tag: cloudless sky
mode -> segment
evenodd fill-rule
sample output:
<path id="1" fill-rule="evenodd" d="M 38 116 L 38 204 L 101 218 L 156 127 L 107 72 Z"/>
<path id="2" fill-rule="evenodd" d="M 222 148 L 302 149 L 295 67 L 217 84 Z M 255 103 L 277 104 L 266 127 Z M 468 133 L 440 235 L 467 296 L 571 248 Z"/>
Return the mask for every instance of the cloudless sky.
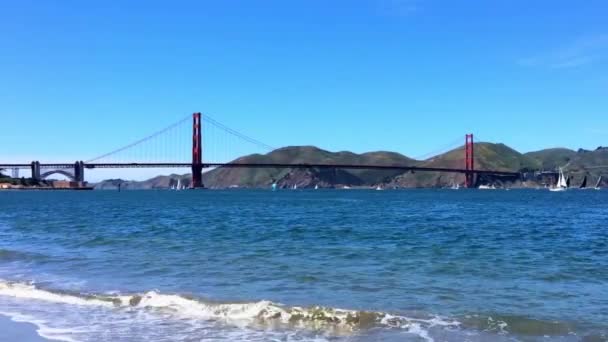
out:
<path id="1" fill-rule="evenodd" d="M 414 157 L 430 153 L 472 131 L 479 140 L 501 142 L 523 152 L 558 146 L 591 149 L 608 143 L 608 1 L 558 1 L 554 0 L 476 1 L 402 0 L 337 1 L 317 0 L 295 1 L 0 1 L 0 161 L 59 160 L 86 159 L 142 137 L 195 111 L 208 113 L 222 123 L 273 146 L 314 145 L 331 150 L 393 150 Z"/>

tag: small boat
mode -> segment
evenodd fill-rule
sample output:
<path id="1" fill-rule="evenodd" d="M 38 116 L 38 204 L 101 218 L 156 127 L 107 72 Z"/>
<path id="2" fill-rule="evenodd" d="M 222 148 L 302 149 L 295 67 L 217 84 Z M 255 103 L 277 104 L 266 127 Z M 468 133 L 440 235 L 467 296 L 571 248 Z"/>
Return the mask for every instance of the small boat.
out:
<path id="1" fill-rule="evenodd" d="M 375 189 L 376 191 L 380 191 L 384 190 L 379 184 Z"/>
<path id="2" fill-rule="evenodd" d="M 351 189 L 351 187 L 349 186 L 343 186 L 343 189 Z"/>
<path id="3" fill-rule="evenodd" d="M 451 187 L 450 188 L 450 189 L 455 190 L 459 190 L 459 185 L 460 184 L 453 182 Z"/>
<path id="4" fill-rule="evenodd" d="M 493 185 L 481 185 L 477 188 L 479 189 L 486 190 L 493 190 L 497 188 L 492 184 Z"/>
<path id="5" fill-rule="evenodd" d="M 319 188 L 318 185 L 315 185 L 314 189 L 317 190 Z"/>
<path id="6" fill-rule="evenodd" d="M 602 180 L 602 176 L 601 175 L 598 179 L 598 180 L 594 188 L 596 190 L 600 190 L 600 185 Z"/>
<path id="7" fill-rule="evenodd" d="M 560 191 L 564 191 L 566 190 L 568 186 L 567 184 L 568 182 L 564 176 L 562 169 L 560 167 L 559 173 L 559 177 L 557 182 L 553 187 L 549 188 L 549 191 L 556 192 Z"/>
<path id="8" fill-rule="evenodd" d="M 275 181 L 274 183 L 272 183 L 271 187 L 272 191 L 276 191 L 277 187 L 277 185 Z"/>
<path id="9" fill-rule="evenodd" d="M 295 190 L 297 190 L 297 184 L 294 184 L 292 189 Z"/>

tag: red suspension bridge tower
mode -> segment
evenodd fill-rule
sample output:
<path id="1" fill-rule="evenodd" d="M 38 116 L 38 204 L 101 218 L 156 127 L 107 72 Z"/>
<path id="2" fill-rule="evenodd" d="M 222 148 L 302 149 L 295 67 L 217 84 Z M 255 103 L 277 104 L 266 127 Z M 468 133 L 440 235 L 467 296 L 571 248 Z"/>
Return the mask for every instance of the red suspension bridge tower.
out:
<path id="1" fill-rule="evenodd" d="M 474 166 L 474 149 L 473 134 L 465 134 L 465 171 L 466 169 L 465 178 L 465 186 L 468 188 L 472 188 L 474 185 L 474 172 L 473 174 Z"/>
<path id="2" fill-rule="evenodd" d="M 201 121 L 201 113 L 193 113 L 193 131 L 192 154 L 192 182 L 191 187 L 195 189 L 204 187 L 202 180 L 202 171 L 203 167 L 202 162 L 202 144 Z"/>

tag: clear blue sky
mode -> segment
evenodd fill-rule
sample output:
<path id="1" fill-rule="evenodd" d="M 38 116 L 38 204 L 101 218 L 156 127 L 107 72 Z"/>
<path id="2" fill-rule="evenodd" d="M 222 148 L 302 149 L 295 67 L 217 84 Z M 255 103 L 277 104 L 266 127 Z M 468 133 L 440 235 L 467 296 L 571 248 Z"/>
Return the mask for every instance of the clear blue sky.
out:
<path id="1" fill-rule="evenodd" d="M 194 111 L 208 112 L 225 124 L 274 146 L 312 144 L 331 150 L 394 150 L 413 157 L 431 152 L 471 131 L 481 140 L 503 142 L 523 152 L 554 146 L 593 148 L 608 144 L 608 7 L 607 1 L 440 1 L 434 0 L 292 1 L 19 1 L 0 2 L 0 159 L 86 159 L 148 134 Z"/>

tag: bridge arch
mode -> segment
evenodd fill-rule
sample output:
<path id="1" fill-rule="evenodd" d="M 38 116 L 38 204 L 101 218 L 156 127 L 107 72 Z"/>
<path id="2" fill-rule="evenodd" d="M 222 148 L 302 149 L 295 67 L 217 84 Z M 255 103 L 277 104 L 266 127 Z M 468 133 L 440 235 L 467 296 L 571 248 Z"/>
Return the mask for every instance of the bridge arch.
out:
<path id="1" fill-rule="evenodd" d="M 76 180 L 75 176 L 71 173 L 67 171 L 63 170 L 52 170 L 44 173 L 40 174 L 41 179 L 45 179 L 49 176 L 55 174 L 60 174 L 66 177 L 72 181 L 74 181 Z"/>

